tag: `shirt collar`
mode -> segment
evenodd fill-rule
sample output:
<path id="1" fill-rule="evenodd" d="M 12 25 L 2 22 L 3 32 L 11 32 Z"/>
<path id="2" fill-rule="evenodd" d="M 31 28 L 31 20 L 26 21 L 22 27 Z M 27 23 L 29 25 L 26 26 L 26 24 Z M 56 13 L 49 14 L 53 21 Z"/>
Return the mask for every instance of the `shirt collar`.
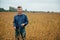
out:
<path id="1" fill-rule="evenodd" d="M 19 15 L 18 13 L 18 16 L 22 16 L 22 14 Z"/>

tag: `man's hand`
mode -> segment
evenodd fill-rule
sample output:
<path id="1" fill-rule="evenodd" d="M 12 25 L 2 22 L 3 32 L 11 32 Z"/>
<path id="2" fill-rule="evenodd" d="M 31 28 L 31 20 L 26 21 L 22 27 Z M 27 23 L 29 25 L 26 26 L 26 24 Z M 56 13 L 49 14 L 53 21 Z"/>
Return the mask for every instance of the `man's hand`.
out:
<path id="1" fill-rule="evenodd" d="M 25 23 L 21 24 L 22 28 L 25 24 L 23 24 Z"/>
<path id="2" fill-rule="evenodd" d="M 16 27 L 13 28 L 16 29 Z"/>

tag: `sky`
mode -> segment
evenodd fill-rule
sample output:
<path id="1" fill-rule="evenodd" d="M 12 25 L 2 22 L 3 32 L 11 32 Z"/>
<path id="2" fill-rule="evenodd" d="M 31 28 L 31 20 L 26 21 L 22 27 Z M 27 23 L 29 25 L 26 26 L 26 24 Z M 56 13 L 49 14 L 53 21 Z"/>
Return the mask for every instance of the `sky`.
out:
<path id="1" fill-rule="evenodd" d="M 0 0 L 0 8 L 3 8 L 7 10 L 9 9 L 9 5 L 10 6 L 17 8 L 17 6 L 22 6 L 23 10 L 27 9 L 29 11 L 49 11 L 60 12 L 60 0 Z"/>

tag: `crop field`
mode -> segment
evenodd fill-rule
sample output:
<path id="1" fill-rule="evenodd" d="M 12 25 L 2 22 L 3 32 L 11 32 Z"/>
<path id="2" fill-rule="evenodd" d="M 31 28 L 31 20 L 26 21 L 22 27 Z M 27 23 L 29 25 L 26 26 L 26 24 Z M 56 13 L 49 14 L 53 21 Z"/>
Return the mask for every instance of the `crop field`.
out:
<path id="1" fill-rule="evenodd" d="M 60 13 L 31 13 L 33 12 L 29 13 L 26 12 L 26 14 L 28 17 L 29 23 L 26 27 L 26 39 L 29 40 L 60 40 Z M 15 14 L 16 16 L 16 12 L 0 12 L 0 40 L 15 40 L 15 36 L 13 35 L 15 35 L 15 31 L 13 27 L 13 19 Z M 21 40 L 21 37 L 20 38 Z"/>

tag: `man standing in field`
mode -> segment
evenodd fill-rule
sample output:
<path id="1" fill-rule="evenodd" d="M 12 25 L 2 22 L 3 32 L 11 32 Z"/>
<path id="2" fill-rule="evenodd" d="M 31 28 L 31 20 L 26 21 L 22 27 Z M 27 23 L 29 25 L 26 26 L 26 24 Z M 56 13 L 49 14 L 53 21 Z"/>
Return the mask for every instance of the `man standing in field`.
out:
<path id="1" fill-rule="evenodd" d="M 25 27 L 28 23 L 28 19 L 26 15 L 22 13 L 22 7 L 20 6 L 18 6 L 17 9 L 18 14 L 14 16 L 14 23 L 13 21 L 15 32 L 16 35 L 14 36 L 18 39 L 16 40 L 19 40 L 19 37 L 17 37 L 21 35 L 22 39 L 25 40 L 26 40 L 26 34 Z"/>

